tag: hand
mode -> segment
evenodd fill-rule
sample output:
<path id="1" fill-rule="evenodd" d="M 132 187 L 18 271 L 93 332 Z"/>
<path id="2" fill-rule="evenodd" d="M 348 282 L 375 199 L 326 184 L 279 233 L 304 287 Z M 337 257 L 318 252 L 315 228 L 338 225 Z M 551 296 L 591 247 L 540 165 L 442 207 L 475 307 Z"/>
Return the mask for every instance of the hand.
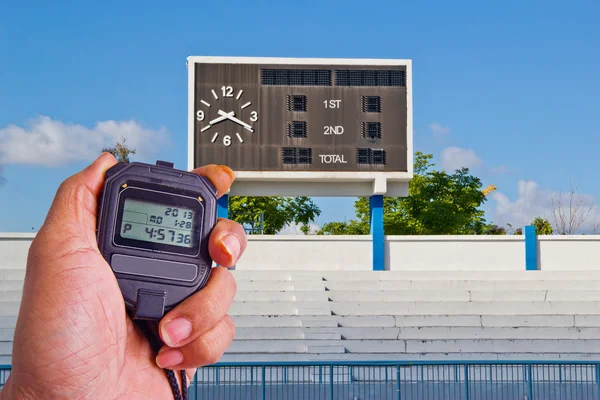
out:
<path id="1" fill-rule="evenodd" d="M 221 114 L 221 112 L 218 113 L 222 115 L 210 121 L 209 122 L 209 126 L 211 126 L 217 123 L 227 119 L 231 116 L 235 116 L 235 112 L 233 111 L 230 112 Z"/>
<path id="2" fill-rule="evenodd" d="M 145 338 L 126 314 L 122 295 L 113 273 L 98 250 L 95 234 L 98 196 L 102 186 L 105 171 L 117 162 L 112 155 L 105 153 L 87 168 L 66 180 L 60 187 L 45 221 L 30 248 L 21 304 L 13 344 L 13 370 L 1 393 L 1 399 L 172 399 L 173 395 L 162 366 L 177 370 L 185 369 L 190 379 L 197 367 L 217 362 L 233 339 L 235 330 L 232 320 L 226 313 L 235 295 L 236 285 L 231 273 L 226 268 L 217 267 L 213 270 L 207 286 L 180 304 L 161 320 L 159 327 L 162 340 L 171 347 L 164 346 L 156 358 Z M 211 256 L 217 264 L 226 267 L 235 265 L 246 246 L 246 234 L 240 224 L 220 218 L 211 235 L 209 246 Z M 228 190 L 234 179 L 233 171 L 226 167 L 211 165 L 193 171 L 210 179 L 221 195 Z"/>
<path id="3" fill-rule="evenodd" d="M 251 126 L 236 118 L 231 115 L 233 113 L 225 113 L 224 111 L 220 110 L 219 109 L 218 114 L 225 118 L 230 120 L 240 125 L 251 132 L 254 132 Z"/>

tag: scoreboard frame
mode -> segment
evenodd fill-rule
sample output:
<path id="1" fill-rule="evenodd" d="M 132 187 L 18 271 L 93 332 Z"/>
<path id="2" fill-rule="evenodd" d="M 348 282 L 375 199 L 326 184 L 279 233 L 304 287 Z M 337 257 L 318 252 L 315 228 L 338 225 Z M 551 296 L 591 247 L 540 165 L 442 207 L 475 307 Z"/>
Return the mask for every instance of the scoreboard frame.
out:
<path id="1" fill-rule="evenodd" d="M 368 67 L 405 66 L 406 112 L 406 171 L 292 171 L 288 170 L 272 171 L 235 171 L 236 179 L 230 190 L 229 195 L 264 196 L 365 196 L 378 195 L 403 197 L 408 195 L 408 185 L 413 175 L 413 111 L 412 88 L 412 60 L 406 59 L 321 58 L 282 58 L 260 57 L 202 56 L 191 56 L 187 58 L 188 80 L 188 170 L 199 167 L 195 162 L 195 152 L 198 145 L 195 140 L 196 118 L 196 64 L 242 64 L 296 66 L 310 65 L 327 67 L 331 66 Z"/>

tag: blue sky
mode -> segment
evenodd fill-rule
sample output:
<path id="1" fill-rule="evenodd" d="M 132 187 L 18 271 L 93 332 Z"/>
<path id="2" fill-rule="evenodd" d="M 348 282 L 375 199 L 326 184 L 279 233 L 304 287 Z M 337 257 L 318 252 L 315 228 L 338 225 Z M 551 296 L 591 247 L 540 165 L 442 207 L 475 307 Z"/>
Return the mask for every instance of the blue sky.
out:
<path id="1" fill-rule="evenodd" d="M 487 184 L 494 183 L 498 189 L 484 206 L 490 221 L 522 225 L 535 215 L 551 216 L 550 199 L 573 182 L 591 211 L 587 224 L 600 215 L 595 203 L 600 197 L 597 155 L 600 139 L 600 1 L 529 1 L 525 2 L 437 1 L 346 1 L 267 2 L 263 1 L 196 2 L 106 1 L 99 5 L 88 2 L 5 2 L 0 8 L 0 231 L 30 231 L 39 229 L 60 181 L 88 164 L 95 156 L 93 148 L 123 132 L 134 132 L 141 162 L 167 158 L 183 169 L 186 165 L 187 57 L 191 55 L 295 57 L 408 58 L 413 59 L 414 119 L 414 149 L 434 154 L 437 165 L 450 168 L 465 164 Z M 323 213 L 318 223 L 353 217 L 353 198 L 316 198 Z M 40 146 L 50 136 L 56 147 Z"/>

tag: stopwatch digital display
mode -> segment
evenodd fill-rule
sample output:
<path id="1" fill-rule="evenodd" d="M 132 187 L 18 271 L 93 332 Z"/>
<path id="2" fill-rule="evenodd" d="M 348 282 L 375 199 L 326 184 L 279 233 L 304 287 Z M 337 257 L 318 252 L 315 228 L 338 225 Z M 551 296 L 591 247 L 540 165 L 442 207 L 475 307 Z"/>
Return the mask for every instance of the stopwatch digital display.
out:
<path id="1" fill-rule="evenodd" d="M 212 267 L 212 261 L 208 249 L 208 240 L 217 218 L 217 191 L 208 179 L 192 173 L 175 169 L 172 163 L 157 160 L 156 165 L 137 163 L 118 163 L 107 171 L 104 185 L 99 204 L 97 238 L 100 251 L 115 274 L 128 309 L 137 319 L 159 319 L 168 311 L 206 284 Z"/>
<path id="2" fill-rule="evenodd" d="M 123 203 L 119 227 L 119 237 L 122 241 L 126 240 L 161 244 L 165 246 L 176 246 L 190 248 L 197 244 L 197 240 L 193 240 L 193 236 L 195 224 L 195 217 L 203 210 L 185 207 L 151 201 L 126 198 Z"/>

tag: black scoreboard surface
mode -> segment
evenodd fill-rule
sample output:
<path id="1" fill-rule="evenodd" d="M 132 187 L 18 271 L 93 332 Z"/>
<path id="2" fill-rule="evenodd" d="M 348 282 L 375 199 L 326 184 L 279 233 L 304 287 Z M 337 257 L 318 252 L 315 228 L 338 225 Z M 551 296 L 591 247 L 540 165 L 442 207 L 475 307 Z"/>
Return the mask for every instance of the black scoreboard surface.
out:
<path id="1" fill-rule="evenodd" d="M 359 59 L 338 64 L 310 63 L 294 63 L 295 58 L 284 62 L 269 63 L 269 59 L 252 59 L 242 63 L 221 61 L 217 58 L 202 62 L 203 57 L 189 57 L 188 68 L 194 69 L 190 75 L 190 110 L 193 114 L 190 130 L 190 143 L 195 167 L 212 163 L 227 165 L 237 171 L 334 171 L 407 172 L 409 156 L 408 131 L 409 100 L 407 94 L 407 64 L 397 60 L 381 60 L 368 64 Z"/>

